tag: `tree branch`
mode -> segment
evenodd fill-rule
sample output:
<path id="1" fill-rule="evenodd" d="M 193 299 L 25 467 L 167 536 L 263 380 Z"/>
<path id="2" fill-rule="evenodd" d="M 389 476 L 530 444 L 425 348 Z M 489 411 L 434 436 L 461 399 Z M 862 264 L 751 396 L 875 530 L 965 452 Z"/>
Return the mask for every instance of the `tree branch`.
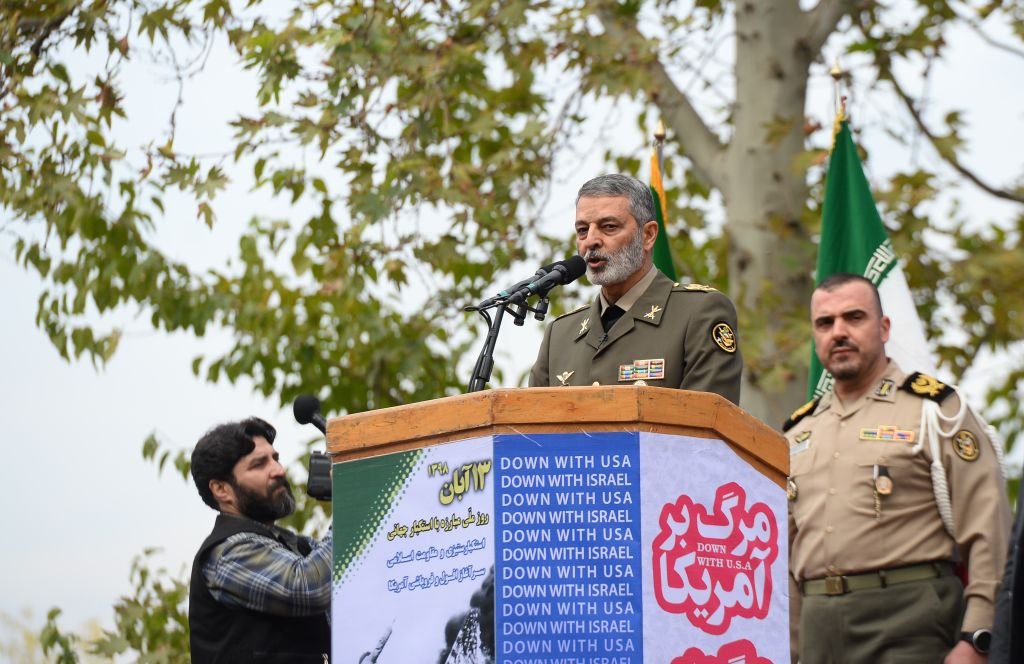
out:
<path id="1" fill-rule="evenodd" d="M 920 113 L 915 107 L 913 101 L 898 83 L 893 72 L 881 70 L 882 76 L 890 81 L 896 93 L 919 129 L 932 145 L 941 158 L 958 173 L 987 193 L 998 198 L 1024 204 L 1024 194 L 1017 192 L 994 187 L 985 182 L 971 170 L 961 163 L 954 152 L 940 147 L 936 137 L 926 126 Z"/>
<path id="2" fill-rule="evenodd" d="M 710 130 L 687 96 L 674 82 L 659 58 L 654 57 L 641 65 L 651 78 L 647 91 L 650 99 L 660 110 L 666 125 L 672 128 L 685 148 L 685 155 L 691 160 L 695 172 L 705 183 L 714 188 L 724 189 L 726 176 L 723 164 L 725 148 L 715 133 Z M 598 1 L 588 3 L 599 17 L 612 43 L 625 44 L 642 42 L 646 40 L 634 21 L 627 19 L 606 3 Z"/>
<path id="3" fill-rule="evenodd" d="M 804 13 L 806 30 L 805 35 L 805 42 L 810 53 L 814 55 L 818 54 L 826 41 L 834 32 L 840 20 L 847 15 L 853 12 L 857 5 L 857 0 L 819 0 L 817 5 Z"/>
<path id="4" fill-rule="evenodd" d="M 964 16 L 957 11 L 958 18 L 971 28 L 977 36 L 992 47 L 1018 57 L 1024 58 L 1024 51 L 1015 46 L 998 41 L 990 37 L 978 21 L 972 17 Z"/>

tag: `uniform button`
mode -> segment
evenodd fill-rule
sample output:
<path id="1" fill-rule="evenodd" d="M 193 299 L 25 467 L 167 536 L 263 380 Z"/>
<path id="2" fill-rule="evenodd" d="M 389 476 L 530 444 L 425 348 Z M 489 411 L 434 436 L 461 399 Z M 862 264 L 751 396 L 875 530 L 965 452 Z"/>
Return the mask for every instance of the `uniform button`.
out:
<path id="1" fill-rule="evenodd" d="M 830 488 L 829 491 L 829 495 L 836 495 L 836 489 L 832 488 Z"/>
<path id="2" fill-rule="evenodd" d="M 827 526 L 825 530 L 826 533 L 831 534 L 834 530 L 835 529 L 831 526 Z"/>
<path id="3" fill-rule="evenodd" d="M 592 386 L 600 386 L 600 382 L 598 381 L 594 381 L 592 384 Z"/>
<path id="4" fill-rule="evenodd" d="M 833 458 L 837 459 L 840 457 L 840 453 L 837 451 L 833 453 Z"/>

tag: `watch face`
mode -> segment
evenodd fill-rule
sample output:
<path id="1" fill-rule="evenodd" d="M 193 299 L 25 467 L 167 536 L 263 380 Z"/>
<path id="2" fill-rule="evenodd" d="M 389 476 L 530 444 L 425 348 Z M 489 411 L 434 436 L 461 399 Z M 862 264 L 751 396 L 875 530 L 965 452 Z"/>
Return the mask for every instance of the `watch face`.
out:
<path id="1" fill-rule="evenodd" d="M 973 644 L 976 650 L 977 650 L 981 653 L 987 653 L 991 647 L 992 633 L 988 630 L 981 629 L 983 630 L 977 630 L 973 635 Z"/>

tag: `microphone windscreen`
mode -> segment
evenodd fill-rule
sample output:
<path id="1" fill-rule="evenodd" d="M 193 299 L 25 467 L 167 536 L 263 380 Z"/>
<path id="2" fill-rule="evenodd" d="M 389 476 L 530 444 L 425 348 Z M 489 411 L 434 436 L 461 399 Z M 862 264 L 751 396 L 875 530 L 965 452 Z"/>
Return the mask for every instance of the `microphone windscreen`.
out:
<path id="1" fill-rule="evenodd" d="M 579 255 L 575 255 L 561 263 L 566 268 L 566 276 L 563 283 L 568 284 L 578 279 L 585 274 L 587 265 L 585 259 Z"/>
<path id="2" fill-rule="evenodd" d="M 298 396 L 293 404 L 293 413 L 297 422 L 301 424 L 309 424 L 313 422 L 315 416 L 320 414 L 321 405 L 319 399 L 312 395 L 304 394 Z"/>

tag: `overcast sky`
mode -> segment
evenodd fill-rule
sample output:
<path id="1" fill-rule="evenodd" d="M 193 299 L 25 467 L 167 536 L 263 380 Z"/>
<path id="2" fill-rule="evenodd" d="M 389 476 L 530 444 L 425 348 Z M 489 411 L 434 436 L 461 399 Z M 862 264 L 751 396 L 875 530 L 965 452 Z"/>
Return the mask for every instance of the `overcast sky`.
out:
<path id="1" fill-rule="evenodd" d="M 222 332 L 202 339 L 151 332 L 145 319 L 128 321 L 128 332 L 108 367 L 97 372 L 87 363 L 64 363 L 33 324 L 40 282 L 15 265 L 5 237 L 0 259 L 4 326 L 0 340 L 0 401 L 7 453 L 2 472 L 2 496 L 8 508 L 6 544 L 0 550 L 0 611 L 14 616 L 29 608 L 37 625 L 51 606 L 64 608 L 66 628 L 78 628 L 91 618 L 111 624 L 111 605 L 129 589 L 130 560 L 148 546 L 164 550 L 158 559 L 173 570 L 187 569 L 197 546 L 212 525 L 213 512 L 202 504 L 193 487 L 170 473 L 159 479 L 154 465 L 141 461 L 141 443 L 153 431 L 171 449 L 188 448 L 212 424 L 257 413 L 279 427 L 278 448 L 284 461 L 293 462 L 315 430 L 295 424 L 290 413 L 252 393 L 246 386 L 211 385 L 193 378 L 189 365 L 196 354 L 214 355 L 229 342 Z M 965 32 L 952 37 L 949 56 L 932 80 L 932 95 L 954 107 L 967 107 L 972 151 L 968 160 L 997 184 L 1020 172 L 1024 143 L 1021 121 L 1024 80 L 1020 60 L 999 55 Z M 199 145 L 224 143 L 231 135 L 222 123 L 237 101 L 253 100 L 251 84 L 229 58 L 215 53 L 207 74 L 189 83 L 179 131 Z M 235 217 L 222 217 L 215 233 L 191 222 L 192 212 L 160 236 L 171 253 L 198 265 L 210 265 L 235 251 L 233 240 L 249 217 L 272 202 L 240 195 Z M 503 326 L 501 360 L 511 381 L 530 365 L 542 327 L 530 318 L 525 329 Z M 570 233 L 574 188 L 597 173 L 602 146 L 596 146 L 591 168 L 557 176 L 560 184 L 546 216 Z M 129 99 L 165 112 L 175 92 L 143 68 L 132 85 L 147 86 L 146 95 L 132 89 Z M 875 179 L 904 165 L 887 161 L 884 136 L 862 136 L 874 156 L 868 174 Z M 808 113 L 827 123 L 831 120 L 831 81 L 819 74 Z M 967 191 L 974 219 L 1007 219 L 1010 209 Z M 152 117 L 145 107 L 130 108 L 130 117 Z M 999 370 L 1000 360 L 989 360 L 981 373 Z M 125 128 L 126 136 L 145 135 L 147 129 Z M 637 157 L 647 158 L 642 142 L 637 147 Z M 865 115 L 887 111 L 864 108 Z M 220 198 L 218 210 L 229 209 Z"/>

